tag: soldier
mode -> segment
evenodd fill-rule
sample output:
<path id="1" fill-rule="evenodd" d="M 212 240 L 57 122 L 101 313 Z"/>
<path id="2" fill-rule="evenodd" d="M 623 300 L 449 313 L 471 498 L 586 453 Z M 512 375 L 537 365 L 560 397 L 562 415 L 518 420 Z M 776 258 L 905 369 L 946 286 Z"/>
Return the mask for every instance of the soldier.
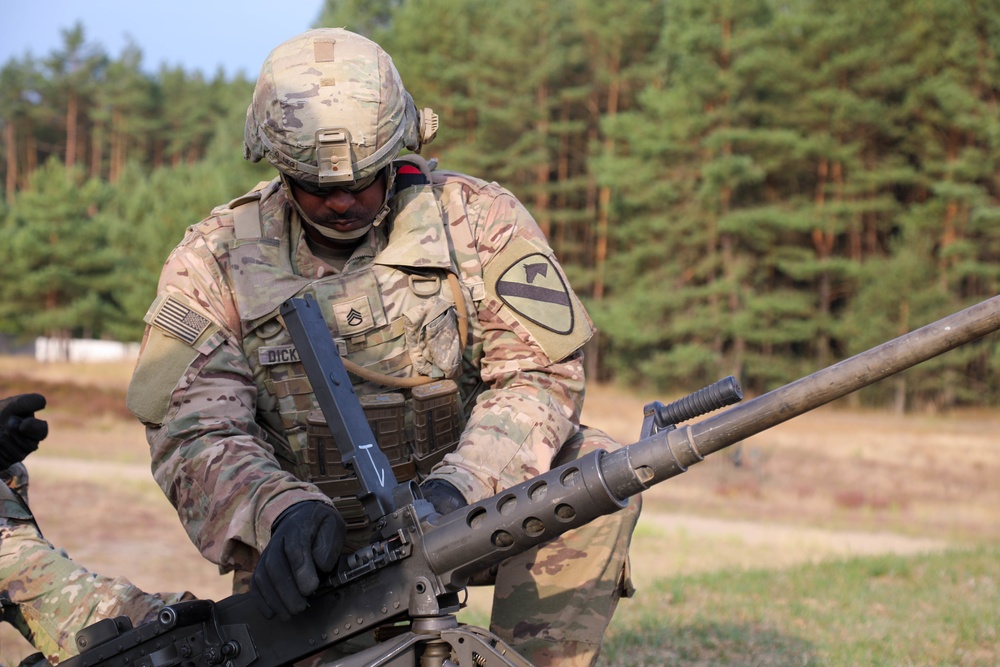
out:
<path id="1" fill-rule="evenodd" d="M 442 513 L 485 498 L 597 448 L 618 449 L 611 437 L 579 423 L 584 393 L 583 344 L 592 336 L 592 325 L 535 221 L 511 193 L 494 183 L 443 170 L 415 155 L 437 132 L 437 116 L 429 109 L 417 110 L 387 52 L 370 40 L 338 28 L 306 31 L 275 48 L 263 64 L 246 117 L 244 154 L 250 161 L 268 160 L 279 174 L 192 227 L 165 263 L 128 397 L 129 408 L 146 425 L 154 475 L 203 555 L 234 575 L 234 592 L 249 589 L 265 616 L 289 617 L 300 611 L 341 552 L 369 543 L 365 518 L 353 497 L 358 484 L 327 483 L 316 464 L 317 404 L 278 309 L 290 297 L 315 296 L 362 397 L 380 392 L 396 392 L 407 409 L 405 450 L 393 460 L 397 479 L 417 479 L 425 496 Z M 620 596 L 631 594 L 626 552 L 640 507 L 637 498 L 629 507 L 502 564 L 497 575 L 491 629 L 536 665 L 592 664 Z M 420 444 L 414 417 L 419 392 L 434 380 L 453 388 L 462 423 L 451 440 Z"/>
<path id="2" fill-rule="evenodd" d="M 112 579 L 93 573 L 73 562 L 64 550 L 58 550 L 43 537 L 27 504 L 28 475 L 22 461 L 48 434 L 48 422 L 36 418 L 34 413 L 45 408 L 46 400 L 41 394 L 20 394 L 0 401 L 0 555 L 0 619 L 10 622 L 40 652 L 23 664 L 32 664 L 45 658 L 52 664 L 77 654 L 74 637 L 78 630 L 105 618 L 128 616 L 133 625 L 152 620 L 164 605 L 192 598 L 190 594 L 147 594 L 123 578 Z"/>

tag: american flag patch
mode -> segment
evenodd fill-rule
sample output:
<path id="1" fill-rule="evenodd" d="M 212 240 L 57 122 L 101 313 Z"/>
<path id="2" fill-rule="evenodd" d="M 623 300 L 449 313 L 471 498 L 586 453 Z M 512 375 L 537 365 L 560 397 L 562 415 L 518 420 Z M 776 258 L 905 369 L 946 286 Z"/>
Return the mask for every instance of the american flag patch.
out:
<path id="1" fill-rule="evenodd" d="M 161 304 L 153 318 L 151 323 L 192 346 L 210 324 L 209 320 L 171 297 L 167 297 Z"/>

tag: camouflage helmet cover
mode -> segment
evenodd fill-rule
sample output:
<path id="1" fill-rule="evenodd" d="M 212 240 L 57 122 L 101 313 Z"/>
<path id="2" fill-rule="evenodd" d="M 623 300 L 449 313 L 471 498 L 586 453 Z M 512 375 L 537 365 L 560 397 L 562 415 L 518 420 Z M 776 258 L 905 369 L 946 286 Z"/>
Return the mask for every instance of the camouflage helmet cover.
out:
<path id="1" fill-rule="evenodd" d="M 314 29 L 301 34 L 275 47 L 263 64 L 247 114 L 244 137 L 244 156 L 255 163 L 264 157 L 280 171 L 293 179 L 324 185 L 352 184 L 376 173 L 394 159 L 404 147 L 414 151 L 432 138 L 437 118 L 429 108 L 418 112 L 389 55 L 376 42 L 342 29 Z"/>

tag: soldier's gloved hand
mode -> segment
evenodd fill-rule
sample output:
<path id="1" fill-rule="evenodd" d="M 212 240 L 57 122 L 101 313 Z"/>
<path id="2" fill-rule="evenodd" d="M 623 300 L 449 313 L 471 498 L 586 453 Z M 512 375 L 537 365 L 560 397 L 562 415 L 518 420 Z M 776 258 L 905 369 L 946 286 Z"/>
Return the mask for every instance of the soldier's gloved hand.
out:
<path id="1" fill-rule="evenodd" d="M 346 522 L 334 507 L 320 501 L 304 501 L 291 506 L 279 515 L 272 528 L 271 540 L 264 550 L 252 576 L 250 590 L 251 596 L 262 615 L 269 619 L 276 615 L 284 621 L 307 607 L 307 597 L 317 590 L 322 574 L 331 572 L 335 567 L 345 542 Z"/>
<path id="2" fill-rule="evenodd" d="M 448 482 L 437 478 L 433 478 L 421 483 L 420 489 L 424 499 L 429 501 L 440 514 L 445 515 L 468 505 L 466 499 L 456 487 Z"/>
<path id="3" fill-rule="evenodd" d="M 36 450 L 39 444 L 48 434 L 48 426 L 46 421 L 35 418 L 34 413 L 45 408 L 47 400 L 41 394 L 31 393 L 13 396 L 0 401 L 0 471 L 24 459 L 27 455 Z"/>

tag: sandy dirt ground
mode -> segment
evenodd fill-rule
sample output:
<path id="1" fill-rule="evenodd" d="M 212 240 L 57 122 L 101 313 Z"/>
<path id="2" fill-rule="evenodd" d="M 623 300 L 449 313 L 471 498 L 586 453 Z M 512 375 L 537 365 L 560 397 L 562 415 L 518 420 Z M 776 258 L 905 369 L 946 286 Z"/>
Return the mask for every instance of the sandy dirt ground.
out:
<path id="1" fill-rule="evenodd" d="M 636 586 L 670 574 L 737 568 L 774 568 L 824 559 L 888 552 L 906 554 L 1000 540 L 1000 416 L 985 411 L 954 414 L 897 416 L 875 411 L 856 411 L 834 404 L 803 415 L 712 456 L 689 471 L 646 492 L 642 517 L 633 541 L 632 558 Z M 122 364 L 72 368 L 0 357 L 0 396 L 38 389 L 49 397 L 50 438 L 27 460 L 32 480 L 31 503 L 46 537 L 93 571 L 127 577 L 146 590 L 187 590 L 216 600 L 229 594 L 229 582 L 192 547 L 173 510 L 151 478 L 143 430 L 125 413 L 123 393 L 130 370 Z M 644 403 L 654 397 L 636 397 L 608 387 L 592 387 L 583 417 L 627 444 L 638 439 Z M 33 649 L 6 625 L 0 625 L 0 664 L 14 665 Z M 488 606 L 488 589 L 472 592 L 472 607 Z"/>

